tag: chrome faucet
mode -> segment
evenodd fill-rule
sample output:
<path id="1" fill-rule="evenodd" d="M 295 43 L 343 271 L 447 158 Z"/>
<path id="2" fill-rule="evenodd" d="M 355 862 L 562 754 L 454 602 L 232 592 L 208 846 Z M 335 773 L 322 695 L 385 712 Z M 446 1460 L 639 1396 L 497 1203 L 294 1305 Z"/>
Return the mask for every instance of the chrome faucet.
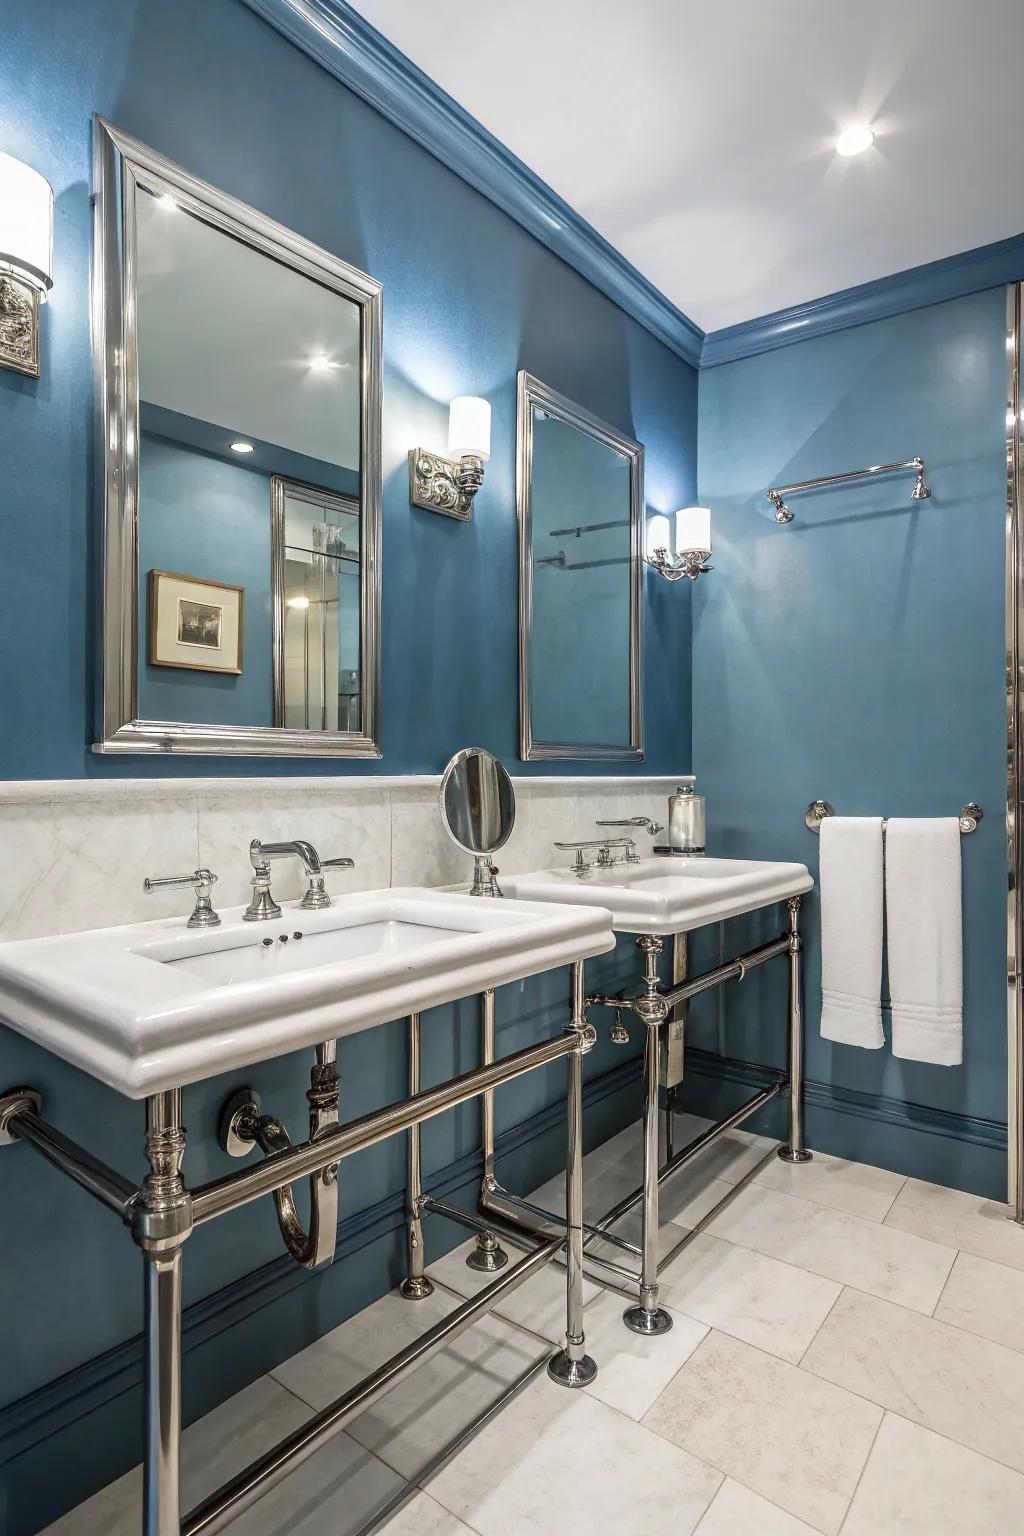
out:
<path id="1" fill-rule="evenodd" d="M 331 898 L 325 887 L 323 872 L 328 869 L 350 869 L 355 867 L 353 859 L 345 857 L 322 861 L 313 845 L 303 839 L 274 843 L 264 843 L 259 839 L 253 839 L 250 845 L 249 854 L 253 870 L 252 880 L 253 896 L 244 915 L 245 922 L 274 919 L 281 915 L 281 906 L 274 900 L 271 890 L 270 859 L 295 856 L 302 864 L 308 883 L 308 888 L 299 905 L 301 910 L 319 910 L 332 906 Z"/>
<path id="2" fill-rule="evenodd" d="M 585 856 L 585 850 L 598 849 L 596 862 L 598 867 L 602 869 L 612 868 L 618 862 L 639 863 L 635 840 L 628 837 L 572 841 L 555 841 L 554 846 L 561 850 L 575 851 L 573 871 L 579 879 L 584 879 L 591 873 L 592 863 Z M 618 860 L 614 855 L 613 850 L 623 848 L 623 853 Z"/>
<path id="3" fill-rule="evenodd" d="M 663 826 L 650 818 L 639 814 L 628 818 L 615 820 L 597 820 L 594 825 L 611 827 L 630 826 L 642 828 L 647 831 L 649 835 L 653 836 L 663 830 Z"/>

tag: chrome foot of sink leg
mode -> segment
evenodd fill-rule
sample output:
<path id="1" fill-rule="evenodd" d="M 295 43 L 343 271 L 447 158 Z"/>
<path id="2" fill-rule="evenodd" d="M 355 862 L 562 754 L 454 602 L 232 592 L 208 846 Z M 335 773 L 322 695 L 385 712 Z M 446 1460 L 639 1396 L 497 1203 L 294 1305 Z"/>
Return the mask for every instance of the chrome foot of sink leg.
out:
<path id="1" fill-rule="evenodd" d="M 402 1297 L 407 1300 L 414 1301 L 425 1299 L 433 1294 L 434 1287 L 431 1281 L 424 1276 L 415 1276 L 411 1275 L 402 1282 L 399 1289 Z"/>
<path id="2" fill-rule="evenodd" d="M 597 1366 L 594 1360 L 584 1353 L 579 1359 L 573 1359 L 567 1349 L 562 1349 L 550 1358 L 547 1368 L 549 1377 L 558 1384 L 567 1388 L 578 1389 L 584 1387 L 594 1380 L 597 1374 Z"/>
<path id="3" fill-rule="evenodd" d="M 481 1272 L 492 1273 L 501 1269 L 508 1263 L 508 1256 L 493 1233 L 485 1232 L 478 1235 L 475 1246 L 466 1259 L 466 1265 L 473 1270 Z"/>
<path id="4" fill-rule="evenodd" d="M 561 1386 L 573 1389 L 583 1388 L 597 1376 L 597 1365 L 585 1350 L 583 1291 L 583 1194 L 582 1055 L 593 1046 L 596 1036 L 586 1017 L 583 961 L 572 965 L 571 1027 L 578 1033 L 578 1048 L 568 1057 L 566 1197 L 566 1322 L 565 1345 L 548 1360 L 548 1377 Z"/>
<path id="5" fill-rule="evenodd" d="M 636 1333 L 647 1336 L 654 1336 L 666 1333 L 672 1328 L 672 1318 L 663 1308 L 657 1307 L 650 1309 L 638 1304 L 627 1309 L 623 1314 L 623 1321 L 628 1329 Z"/>

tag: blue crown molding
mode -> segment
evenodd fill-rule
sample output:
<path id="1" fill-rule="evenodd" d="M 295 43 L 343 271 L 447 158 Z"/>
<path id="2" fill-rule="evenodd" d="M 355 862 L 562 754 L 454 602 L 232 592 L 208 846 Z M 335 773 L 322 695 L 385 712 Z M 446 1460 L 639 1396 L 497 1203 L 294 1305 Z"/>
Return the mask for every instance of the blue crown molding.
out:
<path id="1" fill-rule="evenodd" d="M 779 347 L 942 302 L 1024 278 L 1024 234 L 917 267 L 784 310 L 706 334 L 701 357 L 701 367 L 710 367 L 763 353 Z"/>
<path id="2" fill-rule="evenodd" d="M 488 198 L 688 363 L 699 366 L 704 333 L 541 179 L 343 0 L 244 0 L 251 9 L 474 188 Z"/>

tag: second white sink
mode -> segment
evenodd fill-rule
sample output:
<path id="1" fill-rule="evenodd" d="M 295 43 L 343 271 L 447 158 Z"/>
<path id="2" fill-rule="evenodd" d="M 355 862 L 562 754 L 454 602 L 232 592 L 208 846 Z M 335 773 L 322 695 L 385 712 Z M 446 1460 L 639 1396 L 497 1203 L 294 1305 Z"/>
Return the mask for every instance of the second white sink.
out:
<path id="1" fill-rule="evenodd" d="M 661 935 L 684 932 L 748 912 L 811 890 L 814 882 L 805 866 L 793 863 L 712 858 L 655 856 L 632 864 L 621 862 L 607 868 L 594 867 L 581 879 L 572 868 L 554 868 L 522 875 L 501 875 L 504 894 L 520 900 L 557 902 L 604 907 L 611 912 L 615 931 Z"/>

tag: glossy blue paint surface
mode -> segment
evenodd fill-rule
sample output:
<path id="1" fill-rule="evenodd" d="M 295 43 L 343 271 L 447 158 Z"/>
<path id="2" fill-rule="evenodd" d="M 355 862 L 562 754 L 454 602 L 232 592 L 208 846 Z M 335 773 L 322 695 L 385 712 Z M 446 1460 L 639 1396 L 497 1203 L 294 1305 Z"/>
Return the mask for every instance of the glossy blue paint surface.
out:
<path id="1" fill-rule="evenodd" d="M 695 772 L 708 799 L 709 847 L 720 853 L 798 860 L 817 870 L 818 843 L 802 821 L 808 803 L 821 796 L 846 815 L 949 816 L 973 799 L 988 813 L 978 833 L 963 840 L 965 1059 L 961 1069 L 930 1066 L 820 1040 L 820 969 L 816 897 L 805 901 L 807 1075 L 818 1082 L 1004 1123 L 1006 1115 L 1005 931 L 1004 470 L 1004 292 L 999 288 L 702 372 L 699 450 L 701 501 L 714 509 L 715 575 L 697 584 L 693 632 Z M 783 1061 L 784 973 L 769 967 L 694 1009 L 695 1043 L 752 1061 Z M 775 525 L 765 487 L 915 455 L 925 457 L 932 500 L 912 503 L 907 476 L 868 482 L 793 498 L 794 523 Z M 722 943 L 732 954 L 771 931 L 780 918 L 767 914 L 732 924 Z M 874 1127 L 863 1120 L 851 1143 L 870 1162 Z"/>
<path id="2" fill-rule="evenodd" d="M 0 67 L 0 147 L 36 166 L 53 184 L 56 198 L 55 286 L 43 320 L 43 378 L 37 383 L 0 371 L 0 442 L 5 464 L 5 513 L 0 534 L 0 637 L 9 688 L 0 751 L 0 778 L 236 773 L 267 768 L 235 759 L 97 759 L 91 755 L 95 612 L 87 575 L 97 553 L 98 525 L 93 511 L 88 276 L 90 241 L 90 113 L 97 111 L 205 179 L 231 192 L 381 280 L 384 292 L 383 507 L 383 760 L 339 766 L 354 772 L 439 771 L 454 749 L 472 740 L 514 762 L 517 742 L 517 541 L 514 494 L 515 378 L 522 366 L 647 445 L 649 502 L 658 511 L 687 503 L 695 490 L 696 372 L 520 226 L 285 40 L 239 0 L 186 0 L 173 6 L 106 0 L 79 7 L 42 0 L 7 17 Z M 445 447 L 448 401 L 457 393 L 482 394 L 493 403 L 492 455 L 470 525 L 409 507 L 406 453 L 412 446 Z M 688 597 L 648 581 L 647 772 L 675 772 L 688 761 Z M 340 771 L 338 763 L 276 762 L 280 774 Z M 35 618 L 49 615 L 41 638 Z"/>

